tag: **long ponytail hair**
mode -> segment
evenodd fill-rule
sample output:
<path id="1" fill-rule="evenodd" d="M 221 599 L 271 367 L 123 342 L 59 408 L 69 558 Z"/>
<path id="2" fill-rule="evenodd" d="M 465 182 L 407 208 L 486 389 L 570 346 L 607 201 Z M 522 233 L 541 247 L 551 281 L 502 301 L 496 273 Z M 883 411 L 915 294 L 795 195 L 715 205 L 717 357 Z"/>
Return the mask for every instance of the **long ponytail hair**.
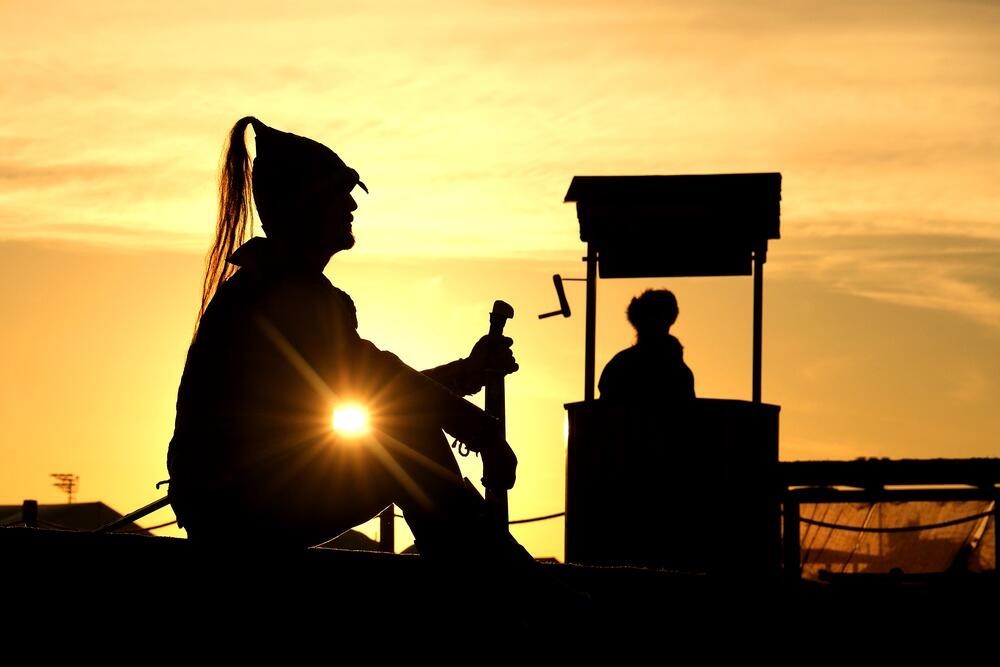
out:
<path id="1" fill-rule="evenodd" d="M 235 272 L 235 267 L 227 263 L 227 258 L 244 242 L 248 229 L 252 234 L 253 210 L 251 202 L 252 183 L 250 158 L 246 145 L 245 133 L 248 125 L 261 123 L 255 117 L 247 116 L 237 121 L 231 131 L 224 151 L 219 190 L 219 212 L 215 238 L 206 262 L 206 271 L 203 283 L 201 302 L 198 318 L 199 322 L 220 285 Z"/>

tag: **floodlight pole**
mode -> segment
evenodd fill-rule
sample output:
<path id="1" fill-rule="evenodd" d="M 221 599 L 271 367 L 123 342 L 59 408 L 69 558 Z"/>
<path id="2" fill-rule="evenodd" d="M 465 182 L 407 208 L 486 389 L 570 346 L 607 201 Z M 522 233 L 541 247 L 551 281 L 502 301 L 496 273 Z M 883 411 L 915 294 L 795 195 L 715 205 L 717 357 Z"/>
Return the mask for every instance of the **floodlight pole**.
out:
<path id="1" fill-rule="evenodd" d="M 761 244 L 753 251 L 753 324 L 752 403 L 761 403 L 762 345 L 762 311 L 763 289 L 763 266 L 766 260 L 767 246 L 767 241 L 763 240 Z"/>
<path id="2" fill-rule="evenodd" d="M 596 319 L 597 277 L 597 251 L 593 244 L 588 241 L 587 248 L 587 256 L 582 259 L 587 263 L 586 280 L 585 366 L 585 382 L 584 401 L 590 401 L 594 399 L 595 377 Z"/>

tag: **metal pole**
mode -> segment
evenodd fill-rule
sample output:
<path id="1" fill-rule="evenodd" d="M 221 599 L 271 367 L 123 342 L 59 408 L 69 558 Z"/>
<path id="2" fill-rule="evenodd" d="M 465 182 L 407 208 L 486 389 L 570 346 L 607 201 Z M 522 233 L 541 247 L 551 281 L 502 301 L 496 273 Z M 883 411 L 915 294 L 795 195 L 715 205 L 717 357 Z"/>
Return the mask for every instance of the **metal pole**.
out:
<path id="1" fill-rule="evenodd" d="M 390 505 L 381 512 L 379 516 L 380 522 L 379 542 L 381 551 L 388 553 L 395 553 L 394 540 L 394 515 L 395 505 Z"/>
<path id="2" fill-rule="evenodd" d="M 765 240 L 762 245 L 755 250 L 753 260 L 753 279 L 754 283 L 753 290 L 754 297 L 753 310 L 753 340 L 752 383 L 752 402 L 761 403 L 762 332 L 763 271 L 763 266 L 766 260 L 767 245 Z"/>
<path id="3" fill-rule="evenodd" d="M 36 528 L 38 519 L 38 504 L 37 500 L 24 500 L 22 506 L 22 520 L 27 528 Z"/>
<path id="4" fill-rule="evenodd" d="M 784 494 L 783 505 L 783 519 L 784 523 L 783 538 L 783 567 L 785 576 L 792 581 L 797 581 L 801 576 L 800 515 L 800 504 L 793 491 L 786 489 Z"/>
<path id="5" fill-rule="evenodd" d="M 486 369 L 484 406 L 486 412 L 498 420 L 500 429 L 500 436 L 506 441 L 505 420 L 505 389 L 503 372 L 490 369 Z M 486 498 L 485 498 L 493 518 L 506 532 L 508 524 L 508 496 L 507 489 L 486 487 Z M 514 317 L 514 311 L 511 305 L 501 300 L 496 300 L 490 315 L 490 324 L 489 335 L 495 340 L 502 338 L 506 321 Z"/>
<path id="6" fill-rule="evenodd" d="M 995 492 L 993 497 L 994 543 L 994 572 L 1000 572 L 1000 497 Z"/>
<path id="7" fill-rule="evenodd" d="M 111 532 L 136 521 L 170 504 L 170 498 L 169 495 L 161 498 L 116 520 L 102 526 L 91 532 L 98 533 Z"/>
<path id="8" fill-rule="evenodd" d="M 585 379 L 584 398 L 586 402 L 594 399 L 595 379 L 596 315 L 597 279 L 597 251 L 592 244 L 588 242 L 587 255 L 584 259 L 587 263 L 586 288 Z"/>

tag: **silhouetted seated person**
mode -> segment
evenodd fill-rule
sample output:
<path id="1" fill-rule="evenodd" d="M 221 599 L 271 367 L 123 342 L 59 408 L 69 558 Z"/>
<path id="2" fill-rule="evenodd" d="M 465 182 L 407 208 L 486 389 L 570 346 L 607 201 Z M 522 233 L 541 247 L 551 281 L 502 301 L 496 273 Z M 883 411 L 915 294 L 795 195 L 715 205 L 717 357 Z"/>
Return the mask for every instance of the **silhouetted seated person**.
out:
<path id="1" fill-rule="evenodd" d="M 480 496 L 468 490 L 442 429 L 447 431 L 482 455 L 487 487 L 507 490 L 515 484 L 516 456 L 500 434 L 498 422 L 462 398 L 482 388 L 487 367 L 509 373 L 517 369 L 508 339 L 482 338 L 467 358 L 421 373 L 357 335 L 356 308 L 348 295 L 331 284 L 322 272 L 334 253 L 353 247 L 354 187 L 365 189 L 357 173 L 327 147 L 309 139 L 276 130 L 249 116 L 237 122 L 230 134 L 220 186 L 220 218 L 205 277 L 200 317 L 179 388 L 175 430 L 168 454 L 171 504 L 192 542 L 232 545 L 251 536 L 259 547 L 298 548 L 319 544 L 370 518 L 394 502 L 402 508 L 422 554 L 450 560 L 463 557 L 532 560 L 501 526 L 487 519 Z M 332 411 L 348 401 L 368 407 L 372 435 L 358 439 L 337 435 L 331 427 Z M 265 236 L 240 244 L 252 222 L 251 189 Z M 248 125 L 255 131 L 256 155 L 251 167 L 245 136 Z"/>
<path id="2" fill-rule="evenodd" d="M 602 400 L 631 404 L 664 404 L 695 398 L 693 373 L 683 360 L 683 348 L 679 340 L 669 333 L 679 313 L 676 297 L 668 290 L 647 290 L 638 297 L 632 299 L 627 309 L 627 317 L 638 335 L 636 344 L 616 354 L 604 368 L 599 381 L 600 396 Z"/>
<path id="3" fill-rule="evenodd" d="M 699 447 L 688 403 L 695 398 L 693 373 L 683 360 L 683 347 L 669 332 L 679 313 L 675 296 L 669 290 L 648 290 L 630 301 L 626 315 L 638 334 L 636 344 L 616 354 L 604 368 L 599 383 L 600 394 L 596 460 L 595 465 L 601 496 L 598 522 L 619 524 L 621 536 L 599 560 L 615 563 L 645 564 L 700 571 L 708 568 L 704 491 L 709 474 L 707 453 Z M 647 510 L 657 506 L 654 530 Z"/>

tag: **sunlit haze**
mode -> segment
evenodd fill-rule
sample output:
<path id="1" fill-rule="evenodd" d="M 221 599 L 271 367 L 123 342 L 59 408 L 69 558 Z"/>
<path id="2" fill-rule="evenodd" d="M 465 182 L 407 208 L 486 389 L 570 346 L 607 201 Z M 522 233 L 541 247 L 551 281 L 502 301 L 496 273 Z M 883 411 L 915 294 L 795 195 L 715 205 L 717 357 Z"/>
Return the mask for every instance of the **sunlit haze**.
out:
<path id="1" fill-rule="evenodd" d="M 0 3 L 0 331 L 0 503 L 65 502 L 48 473 L 79 474 L 79 500 L 101 500 L 123 513 L 159 497 L 180 375 L 197 313 L 204 256 L 213 233 L 222 142 L 235 121 L 245 115 L 325 142 L 361 173 L 372 194 L 358 196 L 354 249 L 335 257 L 325 273 L 357 303 L 361 335 L 420 369 L 462 357 L 488 328 L 492 301 L 503 298 L 516 309 L 508 328 L 521 370 L 506 380 L 508 435 L 521 463 L 510 499 L 511 519 L 550 514 L 564 509 L 564 405 L 583 396 L 583 283 L 566 283 L 574 317 L 536 318 L 558 307 L 550 275 L 581 277 L 584 269 L 575 209 L 562 200 L 573 175 L 680 174 L 780 171 L 783 175 L 781 239 L 771 242 L 765 271 L 763 399 L 781 406 L 781 458 L 1000 456 L 1000 3 L 968 0 L 799 1 L 673 0 L 297 2 L 36 2 Z M 751 282 L 748 278 L 601 281 L 598 298 L 597 369 L 634 339 L 623 313 L 630 298 L 649 286 L 675 291 L 681 312 L 673 332 L 682 341 L 699 397 L 750 398 Z M 514 534 L 537 556 L 562 556 L 562 519 L 514 527 Z M 473 456 L 461 462 L 470 480 L 481 479 L 481 462 Z"/>

